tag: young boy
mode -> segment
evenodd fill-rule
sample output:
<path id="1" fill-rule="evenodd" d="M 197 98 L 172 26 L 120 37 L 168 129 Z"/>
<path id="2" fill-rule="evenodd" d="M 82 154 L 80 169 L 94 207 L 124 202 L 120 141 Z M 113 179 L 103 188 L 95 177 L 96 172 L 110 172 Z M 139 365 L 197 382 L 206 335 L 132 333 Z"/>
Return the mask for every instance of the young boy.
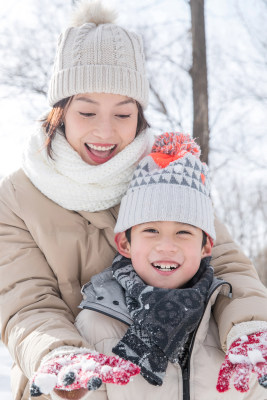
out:
<path id="1" fill-rule="evenodd" d="M 82 290 L 84 299 L 80 306 L 82 310 L 76 319 L 76 327 L 90 344 L 99 352 L 108 355 L 117 355 L 138 365 L 142 373 L 126 386 L 104 385 L 91 395 L 98 399 L 179 399 L 203 400 L 228 399 L 267 399 L 266 386 L 266 348 L 267 338 L 264 332 L 253 333 L 266 330 L 266 326 L 261 327 L 259 322 L 248 322 L 234 326 L 234 334 L 230 332 L 227 358 L 221 348 L 218 330 L 211 311 L 217 295 L 231 295 L 231 285 L 213 277 L 213 268 L 209 265 L 212 246 L 215 236 L 208 169 L 199 159 L 199 148 L 189 136 L 173 134 L 163 134 L 156 140 L 151 153 L 141 161 L 135 172 L 127 192 L 122 201 L 115 230 L 115 239 L 119 254 L 115 258 L 111 267 L 94 277 Z M 235 387 L 228 391 L 230 378 L 235 372 Z M 248 381 L 251 372 L 255 372 L 248 391 Z M 232 322 L 238 321 L 238 315 L 232 315 Z M 238 340 L 237 332 L 244 335 Z"/>

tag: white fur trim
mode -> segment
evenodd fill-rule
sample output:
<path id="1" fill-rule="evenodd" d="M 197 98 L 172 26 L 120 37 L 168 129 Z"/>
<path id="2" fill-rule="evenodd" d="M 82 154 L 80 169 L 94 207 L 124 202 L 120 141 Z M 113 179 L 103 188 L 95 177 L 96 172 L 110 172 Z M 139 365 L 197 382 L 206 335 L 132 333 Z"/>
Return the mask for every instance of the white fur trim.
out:
<path id="1" fill-rule="evenodd" d="M 102 1 L 96 0 L 90 1 L 86 0 L 84 1 L 80 1 L 74 11 L 71 22 L 73 27 L 82 25 L 85 23 L 93 23 L 97 25 L 101 24 L 114 23 L 117 17 L 116 11 L 108 8 L 104 5 L 103 5 Z"/>
<path id="2" fill-rule="evenodd" d="M 227 339 L 227 349 L 229 349 L 232 343 L 243 336 L 248 335 L 259 332 L 267 331 L 267 322 L 265 321 L 246 321 L 248 322 L 244 322 L 234 325 L 233 327 L 228 334 Z"/>

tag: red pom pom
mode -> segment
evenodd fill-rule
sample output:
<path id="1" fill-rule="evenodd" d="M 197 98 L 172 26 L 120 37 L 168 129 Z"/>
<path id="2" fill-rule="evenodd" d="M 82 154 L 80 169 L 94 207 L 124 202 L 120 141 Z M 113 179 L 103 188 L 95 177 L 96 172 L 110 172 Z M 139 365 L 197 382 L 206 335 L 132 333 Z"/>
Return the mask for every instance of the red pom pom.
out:
<path id="1" fill-rule="evenodd" d="M 153 146 L 151 155 L 156 163 L 163 168 L 167 166 L 171 162 L 178 159 L 183 157 L 186 153 L 190 153 L 199 158 L 200 156 L 200 148 L 195 142 L 188 134 L 176 133 L 170 132 L 172 133 L 165 133 L 159 136 L 156 140 Z"/>

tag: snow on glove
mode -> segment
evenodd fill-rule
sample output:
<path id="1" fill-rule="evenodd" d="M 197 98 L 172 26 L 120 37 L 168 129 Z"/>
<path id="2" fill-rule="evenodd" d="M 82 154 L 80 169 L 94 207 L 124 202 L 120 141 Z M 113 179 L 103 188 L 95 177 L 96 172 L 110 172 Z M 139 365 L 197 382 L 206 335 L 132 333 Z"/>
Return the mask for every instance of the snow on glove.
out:
<path id="1" fill-rule="evenodd" d="M 121 358 L 113 356 L 107 356 L 96 352 L 83 349 L 84 351 L 78 349 L 70 352 L 64 352 L 52 358 L 45 360 L 34 375 L 31 381 L 30 394 L 33 397 L 37 397 L 43 394 L 50 394 L 54 389 L 58 389 L 70 391 L 85 388 L 89 390 L 96 390 L 101 386 L 102 382 L 107 383 L 112 383 L 122 385 L 126 385 L 132 376 L 139 374 L 140 368 L 134 364 Z"/>
<path id="2" fill-rule="evenodd" d="M 258 381 L 263 387 L 267 389 L 267 332 L 260 332 L 246 336 L 244 336 L 233 342 L 226 354 L 225 360 L 220 369 L 216 388 L 220 393 L 229 390 L 231 377 L 233 377 L 235 387 L 237 391 L 244 392 L 249 391 L 249 382 L 250 376 L 253 372 L 257 375 Z"/>

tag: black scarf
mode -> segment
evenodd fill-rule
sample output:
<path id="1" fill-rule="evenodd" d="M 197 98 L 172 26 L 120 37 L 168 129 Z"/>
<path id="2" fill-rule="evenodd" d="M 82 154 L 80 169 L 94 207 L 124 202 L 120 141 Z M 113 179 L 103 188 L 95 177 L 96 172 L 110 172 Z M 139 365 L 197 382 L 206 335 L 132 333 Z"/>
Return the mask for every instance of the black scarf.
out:
<path id="1" fill-rule="evenodd" d="M 145 284 L 132 267 L 131 260 L 120 255 L 116 256 L 112 266 L 113 276 L 124 289 L 127 307 L 133 322 L 124 336 L 112 350 L 115 354 L 140 366 L 142 376 L 150 383 L 154 385 L 162 385 L 168 362 L 178 363 L 182 366 L 185 362 L 188 345 L 193 333 L 197 327 L 204 311 L 209 289 L 213 279 L 213 268 L 209 265 L 210 257 L 202 259 L 199 270 L 185 287 L 178 289 L 165 289 L 153 287 Z"/>

